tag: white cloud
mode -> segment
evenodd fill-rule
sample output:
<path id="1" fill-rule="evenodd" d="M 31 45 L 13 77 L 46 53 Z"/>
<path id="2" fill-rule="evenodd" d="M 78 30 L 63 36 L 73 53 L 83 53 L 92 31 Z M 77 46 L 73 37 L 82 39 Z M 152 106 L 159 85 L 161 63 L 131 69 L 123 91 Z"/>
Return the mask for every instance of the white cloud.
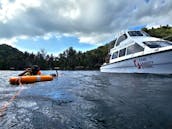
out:
<path id="1" fill-rule="evenodd" d="M 14 38 L 9 39 L 3 38 L 0 39 L 0 44 L 7 44 L 15 47 L 15 43 L 18 41 L 16 40 L 18 39 Z"/>
<path id="2" fill-rule="evenodd" d="M 146 0 L 122 0 L 118 1 L 110 0 L 52 0 L 49 1 L 45 0 L 30 0 L 26 1 L 22 0 L 0 0 L 0 39 L 14 39 L 17 37 L 22 37 L 22 36 L 35 38 L 40 37 L 46 40 L 50 38 L 55 35 L 59 37 L 66 35 L 74 36 L 78 37 L 80 42 L 91 43 L 97 43 L 99 44 L 113 37 L 114 33 L 119 31 L 123 29 L 127 29 L 132 26 L 143 25 L 151 26 L 152 25 L 159 25 L 170 24 L 172 20 L 172 0 L 157 0 L 146 2 Z"/>
<path id="3" fill-rule="evenodd" d="M 47 33 L 47 34 L 43 36 L 44 41 L 45 40 L 48 40 L 54 36 L 50 33 Z"/>
<path id="4" fill-rule="evenodd" d="M 27 11 L 27 8 L 35 7 L 39 7 L 40 6 L 40 2 L 38 1 L 32 0 L 26 1 L 28 2 L 21 0 L 17 0 L 13 2 L 11 2 L 8 0 L 1 0 L 0 5 L 1 3 L 0 17 L 0 21 L 4 23 L 8 22 L 8 21 L 13 19 L 14 17 L 19 16 L 21 12 L 23 12 Z"/>
<path id="5" fill-rule="evenodd" d="M 82 43 L 95 44 L 96 43 L 98 45 L 102 45 L 102 43 L 106 42 L 106 43 L 110 41 L 108 40 L 111 40 L 115 37 L 111 35 L 114 35 L 110 33 L 108 34 L 103 34 L 103 37 L 101 33 L 100 35 L 96 33 L 92 33 L 87 35 L 81 34 L 77 34 L 77 37 L 79 37 L 79 42 Z"/>

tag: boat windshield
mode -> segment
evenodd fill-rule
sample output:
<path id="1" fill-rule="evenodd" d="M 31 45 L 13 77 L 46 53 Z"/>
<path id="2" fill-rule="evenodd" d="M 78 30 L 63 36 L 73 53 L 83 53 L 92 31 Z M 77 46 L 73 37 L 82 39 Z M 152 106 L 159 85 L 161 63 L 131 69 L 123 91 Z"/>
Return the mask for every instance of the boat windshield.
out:
<path id="1" fill-rule="evenodd" d="M 172 45 L 172 43 L 168 41 L 148 41 L 143 43 L 148 46 L 150 48 L 159 48 L 163 47 L 170 46 Z"/>
<path id="2" fill-rule="evenodd" d="M 131 36 L 144 36 L 144 34 L 140 31 L 130 31 L 127 33 Z"/>

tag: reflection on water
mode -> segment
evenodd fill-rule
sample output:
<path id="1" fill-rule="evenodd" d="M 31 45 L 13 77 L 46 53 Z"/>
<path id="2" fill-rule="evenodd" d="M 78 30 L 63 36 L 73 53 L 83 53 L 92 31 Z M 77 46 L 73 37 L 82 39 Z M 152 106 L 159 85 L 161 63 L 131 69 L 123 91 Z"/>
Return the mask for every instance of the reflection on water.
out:
<path id="1" fill-rule="evenodd" d="M 4 113 L 3 117 L 0 117 L 0 129 L 18 129 L 22 128 L 35 129 L 108 129 L 172 129 L 172 111 L 171 113 L 172 105 L 172 76 L 154 75 L 148 74 L 115 74 L 101 73 L 98 71 L 60 71 L 60 77 L 48 82 L 42 82 L 24 85 L 22 87 L 9 85 L 8 80 L 10 76 L 15 76 L 20 72 L 16 71 L 0 71 L 0 106 L 3 106 L 17 92 L 23 88 L 21 92 Z M 55 71 L 42 71 L 46 74 L 49 74 Z"/>

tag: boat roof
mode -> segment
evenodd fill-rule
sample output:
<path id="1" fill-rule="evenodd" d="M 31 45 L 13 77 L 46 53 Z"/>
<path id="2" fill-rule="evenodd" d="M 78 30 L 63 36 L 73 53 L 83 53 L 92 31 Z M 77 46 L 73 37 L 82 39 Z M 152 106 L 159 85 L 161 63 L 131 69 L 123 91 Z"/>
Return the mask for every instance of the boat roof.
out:
<path id="1" fill-rule="evenodd" d="M 126 31 L 122 31 L 116 34 L 116 38 L 114 39 L 116 39 L 114 47 L 120 46 L 122 45 L 126 45 L 128 43 L 133 42 L 133 41 L 138 43 L 142 42 L 151 41 L 162 41 L 163 39 L 153 37 L 149 36 L 146 32 L 142 31 L 134 30 L 124 30 Z M 126 35 L 127 36 L 125 40 L 122 41 L 118 44 L 117 45 L 118 40 L 122 35 Z"/>

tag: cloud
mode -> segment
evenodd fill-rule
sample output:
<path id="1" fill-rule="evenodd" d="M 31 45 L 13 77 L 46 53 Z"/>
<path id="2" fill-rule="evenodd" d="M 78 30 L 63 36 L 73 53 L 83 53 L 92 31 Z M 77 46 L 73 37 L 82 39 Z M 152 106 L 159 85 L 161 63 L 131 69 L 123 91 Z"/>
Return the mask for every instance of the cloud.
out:
<path id="1" fill-rule="evenodd" d="M 32 38 L 41 37 L 46 40 L 52 37 L 51 35 L 59 37 L 63 35 L 69 35 L 78 37 L 80 42 L 91 43 L 97 43 L 99 44 L 113 37 L 114 33 L 124 29 L 128 29 L 132 26 L 145 25 L 159 25 L 170 24 L 172 20 L 172 0 L 156 0 L 152 1 L 148 0 L 132 0 L 122 0 L 118 1 L 110 0 L 52 0 L 49 1 L 45 0 L 30 0 L 26 1 L 22 0 L 0 0 L 0 39 L 9 39 L 16 39 L 22 37 L 30 37 Z"/>
<path id="2" fill-rule="evenodd" d="M 3 38 L 0 39 L 0 44 L 7 44 L 12 46 L 15 47 L 15 43 L 18 41 L 16 40 L 18 39 L 14 38 L 9 39 Z"/>

